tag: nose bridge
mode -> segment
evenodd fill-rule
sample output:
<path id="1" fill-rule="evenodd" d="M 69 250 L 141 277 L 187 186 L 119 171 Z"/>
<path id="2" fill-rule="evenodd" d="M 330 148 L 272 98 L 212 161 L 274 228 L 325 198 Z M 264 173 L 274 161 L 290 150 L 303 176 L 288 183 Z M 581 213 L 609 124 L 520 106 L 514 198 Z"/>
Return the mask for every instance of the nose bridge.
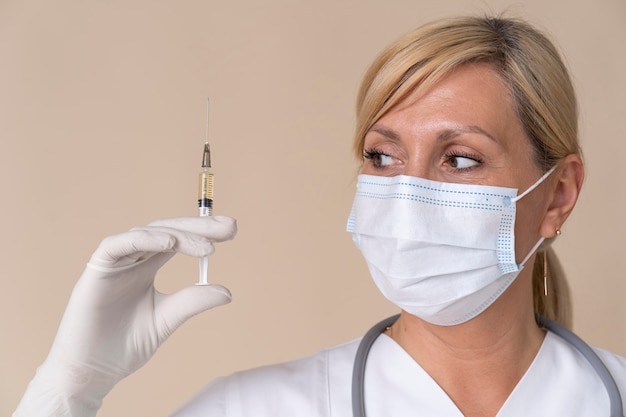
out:
<path id="1" fill-rule="evenodd" d="M 426 179 L 430 179 L 429 176 L 428 170 L 426 169 L 425 164 L 414 164 L 406 165 L 403 175 L 411 176 Z"/>
<path id="2" fill-rule="evenodd" d="M 403 175 L 411 176 L 426 179 L 432 179 L 431 164 L 430 164 L 427 150 L 417 144 L 410 151 L 407 162 L 404 167 Z"/>

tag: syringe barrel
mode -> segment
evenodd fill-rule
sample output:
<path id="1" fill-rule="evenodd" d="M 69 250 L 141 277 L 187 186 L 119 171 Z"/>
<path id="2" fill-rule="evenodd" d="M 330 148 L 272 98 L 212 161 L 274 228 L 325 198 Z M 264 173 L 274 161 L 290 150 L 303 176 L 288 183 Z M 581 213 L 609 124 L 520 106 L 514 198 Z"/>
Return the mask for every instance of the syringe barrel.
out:
<path id="1" fill-rule="evenodd" d="M 208 216 L 212 215 L 213 200 L 214 194 L 214 178 L 213 174 L 207 171 L 200 172 L 199 179 L 198 199 L 199 215 L 202 216 Z"/>

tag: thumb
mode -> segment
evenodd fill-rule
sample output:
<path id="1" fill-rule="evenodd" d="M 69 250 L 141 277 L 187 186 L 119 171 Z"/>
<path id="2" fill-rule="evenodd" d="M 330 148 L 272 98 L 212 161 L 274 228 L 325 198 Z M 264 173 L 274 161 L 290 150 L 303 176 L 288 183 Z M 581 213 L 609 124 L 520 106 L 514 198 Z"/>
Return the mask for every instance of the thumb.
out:
<path id="1" fill-rule="evenodd" d="M 211 284 L 209 285 L 197 285 L 184 288 L 173 294 L 167 294 L 157 293 L 155 301 L 155 320 L 160 344 L 168 337 L 181 325 L 191 317 L 209 309 L 230 303 L 232 296 L 230 292 L 227 288 L 220 285 Z"/>

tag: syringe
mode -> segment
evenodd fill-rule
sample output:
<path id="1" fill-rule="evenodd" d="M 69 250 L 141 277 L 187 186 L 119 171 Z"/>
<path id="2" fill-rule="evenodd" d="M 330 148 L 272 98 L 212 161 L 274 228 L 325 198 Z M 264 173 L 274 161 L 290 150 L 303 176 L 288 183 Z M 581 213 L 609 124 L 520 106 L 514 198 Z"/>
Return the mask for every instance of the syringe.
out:
<path id="1" fill-rule="evenodd" d="M 211 159 L 210 148 L 208 140 L 209 124 L 209 100 L 207 97 L 207 120 L 205 140 L 202 161 L 202 170 L 199 176 L 198 203 L 199 216 L 211 216 L 213 207 L 214 187 L 214 175 L 210 172 L 211 164 Z M 208 285 L 208 256 L 200 258 L 199 277 L 199 282 L 195 285 Z"/>

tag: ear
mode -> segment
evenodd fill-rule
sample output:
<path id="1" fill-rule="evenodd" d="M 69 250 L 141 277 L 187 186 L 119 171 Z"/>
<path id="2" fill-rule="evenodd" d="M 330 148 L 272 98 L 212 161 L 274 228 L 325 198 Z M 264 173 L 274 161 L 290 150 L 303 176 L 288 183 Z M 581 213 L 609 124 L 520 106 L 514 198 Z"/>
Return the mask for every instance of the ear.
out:
<path id="1" fill-rule="evenodd" d="M 546 213 L 540 227 L 540 232 L 543 237 L 548 238 L 554 237 L 559 229 L 561 228 L 572 211 L 576 203 L 581 189 L 584 176 L 584 170 L 581 158 L 577 155 L 571 153 L 562 160 L 554 174 L 557 177 L 550 183 L 553 184 L 551 198 Z"/>

